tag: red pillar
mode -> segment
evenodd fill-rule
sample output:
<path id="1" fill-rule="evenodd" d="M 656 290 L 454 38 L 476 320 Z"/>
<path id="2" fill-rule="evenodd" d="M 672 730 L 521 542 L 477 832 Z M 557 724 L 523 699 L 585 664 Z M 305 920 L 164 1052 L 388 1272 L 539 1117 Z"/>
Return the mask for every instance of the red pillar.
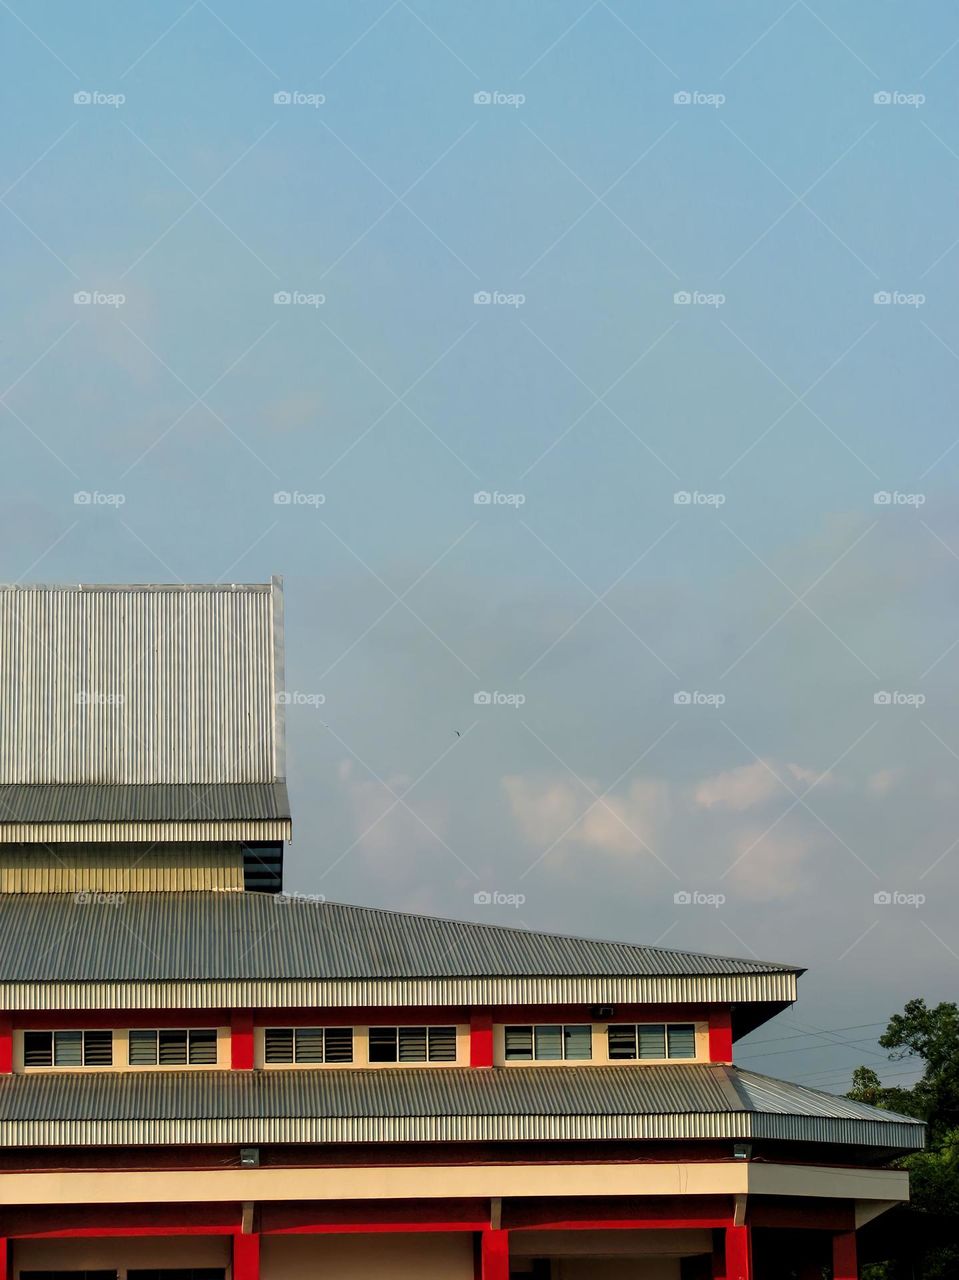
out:
<path id="1" fill-rule="evenodd" d="M 834 1234 L 832 1244 L 833 1274 L 834 1280 L 858 1280 L 857 1252 L 855 1231 Z"/>
<path id="2" fill-rule="evenodd" d="M 747 1225 L 726 1227 L 725 1232 L 725 1263 L 724 1280 L 753 1280 L 751 1229 Z"/>
<path id="3" fill-rule="evenodd" d="M 252 1070 L 254 1066 L 254 1044 L 253 1013 L 249 1010 L 234 1010 L 231 1016 L 231 1067 L 235 1070 Z"/>
<path id="4" fill-rule="evenodd" d="M 507 1231 L 496 1229 L 489 1229 L 481 1232 L 480 1263 L 480 1280 L 509 1280 L 509 1235 Z"/>
<path id="5" fill-rule="evenodd" d="M 6 1280 L 13 1275 L 13 1269 L 11 1263 L 11 1241 L 6 1238 L 0 1237 L 0 1280 Z"/>
<path id="6" fill-rule="evenodd" d="M 489 1010 L 473 1009 L 470 1016 L 470 1067 L 493 1067 L 493 1043 L 492 1014 Z"/>
<path id="7" fill-rule="evenodd" d="M 255 1234 L 236 1234 L 233 1238 L 233 1255 L 232 1280 L 259 1280 L 260 1274 L 260 1235 Z"/>
<path id="8" fill-rule="evenodd" d="M 714 1062 L 731 1063 L 733 1059 L 731 1016 L 729 1009 L 711 1011 L 709 1021 L 709 1059 Z"/>
<path id="9" fill-rule="evenodd" d="M 10 1017 L 2 1017 L 0 1021 L 0 1074 L 7 1074 L 13 1071 L 13 1042 L 12 1023 Z"/>

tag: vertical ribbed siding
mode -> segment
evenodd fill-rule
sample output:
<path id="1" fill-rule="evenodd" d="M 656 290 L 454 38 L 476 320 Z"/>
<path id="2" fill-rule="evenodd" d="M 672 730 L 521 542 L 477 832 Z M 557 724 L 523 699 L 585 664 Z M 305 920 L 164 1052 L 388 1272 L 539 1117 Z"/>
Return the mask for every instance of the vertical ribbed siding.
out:
<path id="1" fill-rule="evenodd" d="M 0 589 L 0 782 L 103 782 L 124 783 L 269 781 L 278 775 L 275 721 L 274 585 L 235 588 L 60 587 Z"/>
<path id="2" fill-rule="evenodd" d="M 125 846 L 120 849 L 85 852 L 8 849 L 0 852 L 0 893 L 126 893 L 150 891 L 213 890 L 238 891 L 244 889 L 244 864 L 242 846 L 221 848 L 199 847 L 184 849 L 144 849 L 139 846 Z"/>

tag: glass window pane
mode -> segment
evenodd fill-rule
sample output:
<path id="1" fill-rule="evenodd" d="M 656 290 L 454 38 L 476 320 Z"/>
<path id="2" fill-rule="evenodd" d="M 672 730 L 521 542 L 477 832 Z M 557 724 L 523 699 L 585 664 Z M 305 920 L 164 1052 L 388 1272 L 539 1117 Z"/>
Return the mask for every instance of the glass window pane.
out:
<path id="1" fill-rule="evenodd" d="M 54 1033 L 54 1066 L 82 1066 L 82 1031 L 58 1031 Z"/>
<path id="2" fill-rule="evenodd" d="M 324 1059 L 323 1028 L 297 1028 L 295 1032 L 295 1059 L 297 1063 L 322 1063 Z"/>
<path id="3" fill-rule="evenodd" d="M 96 1030 L 83 1032 L 83 1060 L 85 1066 L 112 1066 L 112 1044 L 113 1036 L 111 1030 Z"/>
<path id="4" fill-rule="evenodd" d="M 425 1062 L 427 1058 L 427 1035 L 425 1027 L 402 1027 L 398 1029 L 399 1039 L 399 1051 L 398 1058 L 400 1062 Z"/>
<path id="5" fill-rule="evenodd" d="M 369 1027 L 369 1062 L 395 1062 L 397 1058 L 397 1029 L 393 1027 Z"/>
<path id="6" fill-rule="evenodd" d="M 639 1059 L 665 1059 L 666 1055 L 665 1036 L 665 1024 L 642 1024 L 637 1027 L 639 1054 Z"/>
<path id="7" fill-rule="evenodd" d="M 293 1030 L 289 1028 L 266 1028 L 264 1035 L 265 1060 L 268 1064 L 275 1063 L 293 1063 Z"/>
<path id="8" fill-rule="evenodd" d="M 608 1056 L 610 1060 L 631 1060 L 637 1057 L 636 1041 L 636 1026 L 631 1024 L 620 1024 L 608 1026 Z"/>
<path id="9" fill-rule="evenodd" d="M 696 1057 L 695 1034 L 694 1024 L 670 1024 L 668 1028 L 668 1057 L 673 1058 L 691 1059 Z"/>
<path id="10" fill-rule="evenodd" d="M 533 1030 L 531 1026 L 513 1026 L 505 1028 L 505 1056 L 508 1061 L 531 1061 L 533 1057 Z"/>
<path id="11" fill-rule="evenodd" d="M 535 1060 L 561 1060 L 563 1045 L 562 1038 L 563 1028 L 558 1025 L 537 1025 L 534 1030 Z"/>
<path id="12" fill-rule="evenodd" d="M 187 1065 L 187 1030 L 165 1030 L 158 1031 L 158 1059 L 159 1065 Z"/>
<path id="13" fill-rule="evenodd" d="M 189 1051 L 189 1065 L 216 1065 L 217 1059 L 217 1035 L 215 1029 L 195 1029 L 188 1032 Z"/>
<path id="14" fill-rule="evenodd" d="M 128 1056 L 130 1065 L 157 1065 L 157 1031 L 151 1030 L 131 1029 L 129 1033 L 129 1052 Z"/>
<path id="15" fill-rule="evenodd" d="M 456 1062 L 456 1029 L 452 1026 L 448 1027 L 429 1027 L 428 1032 L 429 1060 L 440 1062 Z"/>
<path id="16" fill-rule="evenodd" d="M 33 1067 L 53 1066 L 53 1037 L 52 1032 L 43 1032 L 29 1031 L 24 1033 L 24 1066 Z"/>
<path id="17" fill-rule="evenodd" d="M 564 1055 L 567 1060 L 591 1060 L 591 1038 L 592 1028 L 588 1023 L 583 1025 L 568 1025 L 564 1027 Z"/>
<path id="18" fill-rule="evenodd" d="M 340 1028 L 327 1028 L 325 1034 L 325 1059 L 328 1064 L 349 1063 L 353 1062 L 353 1030 L 350 1026 Z"/>

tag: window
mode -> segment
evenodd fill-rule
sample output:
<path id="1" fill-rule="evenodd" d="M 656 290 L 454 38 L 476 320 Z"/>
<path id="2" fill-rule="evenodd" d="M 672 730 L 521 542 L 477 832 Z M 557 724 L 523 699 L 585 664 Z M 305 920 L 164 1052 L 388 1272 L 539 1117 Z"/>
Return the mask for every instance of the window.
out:
<path id="1" fill-rule="evenodd" d="M 24 1036 L 24 1067 L 51 1067 L 112 1066 L 112 1030 L 63 1030 L 59 1031 L 25 1031 Z"/>
<path id="2" fill-rule="evenodd" d="M 152 1030 L 130 1029 L 128 1063 L 133 1066 L 217 1065 L 217 1034 L 215 1029 L 168 1029 Z"/>
<path id="3" fill-rule="evenodd" d="M 610 1060 L 638 1060 L 696 1059 L 695 1025 L 691 1023 L 653 1024 L 628 1024 L 610 1025 L 608 1029 L 608 1055 Z"/>
<path id="4" fill-rule="evenodd" d="M 523 1026 L 507 1026 L 505 1030 L 505 1056 L 507 1061 L 579 1061 L 592 1059 L 592 1027 L 588 1024 L 544 1024 Z"/>
<path id="5" fill-rule="evenodd" d="M 320 1028 L 308 1027 L 291 1028 L 267 1028 L 265 1032 L 265 1063 L 330 1064 L 352 1063 L 353 1059 L 353 1029 L 348 1027 Z"/>
<path id="6" fill-rule="evenodd" d="M 117 1280 L 117 1270 L 54 1270 L 34 1271 L 20 1270 L 20 1280 Z"/>
<path id="7" fill-rule="evenodd" d="M 454 1026 L 369 1027 L 369 1059 L 370 1063 L 409 1062 L 456 1062 L 456 1030 Z"/>

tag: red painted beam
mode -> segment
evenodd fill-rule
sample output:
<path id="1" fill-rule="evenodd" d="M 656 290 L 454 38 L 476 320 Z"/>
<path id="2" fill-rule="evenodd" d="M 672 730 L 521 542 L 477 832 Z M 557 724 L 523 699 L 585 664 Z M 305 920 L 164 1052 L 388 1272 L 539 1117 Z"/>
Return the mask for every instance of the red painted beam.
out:
<path id="1" fill-rule="evenodd" d="M 231 1066 L 233 1070 L 252 1070 L 254 1066 L 254 1018 L 251 1010 L 233 1010 L 231 1017 Z"/>
<path id="2" fill-rule="evenodd" d="M 725 1231 L 725 1265 L 724 1280 L 753 1280 L 753 1270 L 751 1228 L 747 1225 L 727 1227 Z"/>
<path id="3" fill-rule="evenodd" d="M 709 1058 L 711 1062 L 731 1063 L 733 1059 L 731 1013 L 729 1009 L 718 1009 L 711 1011 L 709 1018 Z"/>
<path id="4" fill-rule="evenodd" d="M 8 1074 L 13 1072 L 13 1044 L 12 1023 L 10 1017 L 1 1017 L 0 1022 L 0 1074 Z"/>
<path id="5" fill-rule="evenodd" d="M 491 1011 L 484 1009 L 475 1009 L 471 1012 L 470 1023 L 470 1066 L 476 1068 L 493 1067 L 493 1020 Z"/>
<path id="6" fill-rule="evenodd" d="M 480 1248 L 480 1280 L 509 1280 L 509 1233 L 502 1230 L 487 1229 L 481 1233 Z"/>
<path id="7" fill-rule="evenodd" d="M 6 1209 L 0 1218 L 0 1230 L 9 1237 L 38 1239 L 51 1238 L 92 1238 L 114 1236 L 189 1235 L 230 1235 L 239 1229 L 239 1213 L 234 1205 L 204 1204 L 179 1206 L 158 1204 L 146 1206 L 126 1205 L 104 1206 L 26 1206 Z"/>
<path id="8" fill-rule="evenodd" d="M 856 1236 L 855 1230 L 834 1234 L 832 1242 L 833 1280 L 858 1280 L 858 1270 Z"/>
<path id="9" fill-rule="evenodd" d="M 526 1200 L 508 1201 L 503 1207 L 503 1227 L 511 1231 L 536 1230 L 618 1229 L 721 1228 L 732 1225 L 734 1207 L 731 1197 L 712 1196 L 694 1198 L 670 1197 L 590 1199 L 553 1198 L 546 1200 Z"/>
<path id="10" fill-rule="evenodd" d="M 260 1234 L 250 1234 L 235 1234 L 233 1242 L 233 1255 L 232 1280 L 259 1280 L 260 1274 Z"/>
<path id="11" fill-rule="evenodd" d="M 350 1234 L 357 1233 L 478 1231 L 489 1225 L 489 1203 L 485 1200 L 444 1201 L 431 1204 L 421 1201 L 371 1202 L 357 1201 L 261 1204 L 260 1229 L 262 1235 L 287 1234 Z"/>

